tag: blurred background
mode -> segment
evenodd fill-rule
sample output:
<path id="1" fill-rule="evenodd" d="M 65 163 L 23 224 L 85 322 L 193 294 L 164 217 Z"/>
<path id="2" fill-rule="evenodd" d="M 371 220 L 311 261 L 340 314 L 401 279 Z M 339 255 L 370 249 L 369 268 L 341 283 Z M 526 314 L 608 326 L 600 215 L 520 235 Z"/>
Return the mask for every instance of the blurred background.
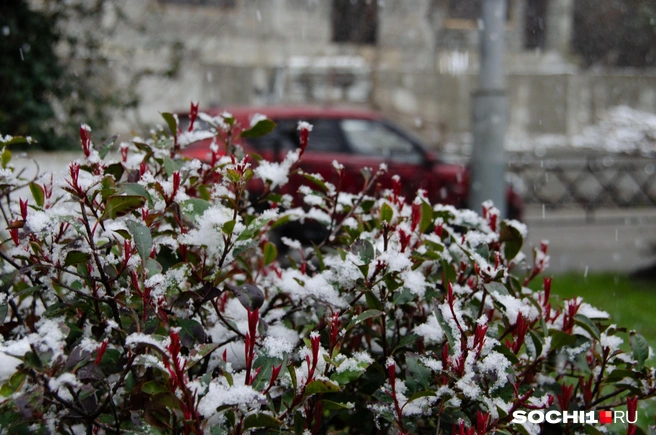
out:
<path id="1" fill-rule="evenodd" d="M 4 135 L 30 135 L 39 142 L 24 148 L 45 169 L 58 170 L 78 154 L 47 154 L 43 151 L 77 149 L 79 123 L 91 125 L 96 142 L 114 134 L 143 135 L 161 121 L 160 112 L 188 111 L 190 101 L 199 101 L 201 110 L 228 105 L 334 105 L 376 110 L 413 133 L 445 160 L 466 162 L 471 153 L 472 95 L 478 85 L 481 0 L 3 0 L 0 4 L 0 132 Z M 524 219 L 531 229 L 526 253 L 542 239 L 551 240 L 551 270 L 573 294 L 582 294 L 605 307 L 618 293 L 637 295 L 619 316 L 631 317 L 654 339 L 656 332 L 648 307 L 642 317 L 634 311 L 645 297 L 653 301 L 656 254 L 656 3 L 652 0 L 508 0 L 505 30 L 505 67 L 509 107 L 505 144 L 508 176 L 523 192 L 526 205 Z"/>

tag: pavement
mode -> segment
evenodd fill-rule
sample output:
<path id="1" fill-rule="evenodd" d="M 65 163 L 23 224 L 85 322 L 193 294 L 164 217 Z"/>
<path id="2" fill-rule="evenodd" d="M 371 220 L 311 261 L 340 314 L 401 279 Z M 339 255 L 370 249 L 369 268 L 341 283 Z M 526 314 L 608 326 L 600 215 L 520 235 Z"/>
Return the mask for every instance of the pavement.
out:
<path id="1" fill-rule="evenodd" d="M 532 247 L 539 246 L 541 240 L 548 240 L 551 259 L 549 272 L 555 274 L 566 272 L 579 272 L 583 273 L 608 271 L 629 273 L 656 263 L 656 207 L 625 209 L 600 209 L 591 214 L 587 214 L 580 208 L 574 208 L 555 210 L 548 210 L 538 206 L 531 206 L 526 208 L 524 220 L 530 230 L 524 249 L 529 258 Z"/>

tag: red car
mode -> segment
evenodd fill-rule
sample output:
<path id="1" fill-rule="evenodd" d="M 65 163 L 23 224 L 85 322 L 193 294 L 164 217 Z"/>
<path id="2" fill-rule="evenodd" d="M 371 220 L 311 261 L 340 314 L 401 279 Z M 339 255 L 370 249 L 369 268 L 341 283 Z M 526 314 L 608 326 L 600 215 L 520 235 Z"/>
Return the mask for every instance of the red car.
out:
<path id="1" fill-rule="evenodd" d="M 243 128 L 248 128 L 254 114 L 263 114 L 278 124 L 273 132 L 261 137 L 243 140 L 242 145 L 246 152 L 254 151 L 269 161 L 279 161 L 285 158 L 286 152 L 299 146 L 298 121 L 307 121 L 313 125 L 307 148 L 301 162 L 301 168 L 310 173 L 320 173 L 326 181 L 336 182 L 336 172 L 332 164 L 335 160 L 344 165 L 346 171 L 342 184 L 344 190 L 355 193 L 361 189 L 363 184 L 361 169 L 367 167 L 377 169 L 381 163 L 385 163 L 389 170 L 380 180 L 381 188 L 391 188 L 391 177 L 399 174 L 406 198 L 414 198 L 418 188 L 425 189 L 430 202 L 465 207 L 467 203 L 469 178 L 467 168 L 461 165 L 444 163 L 433 153 L 427 151 L 420 141 L 384 118 L 381 114 L 371 111 L 310 107 L 228 107 L 206 111 L 214 117 L 224 112 L 230 113 Z M 183 156 L 208 161 L 209 141 L 203 141 L 192 145 L 183 151 Z M 509 217 L 517 219 L 521 218 L 522 204 L 521 196 L 509 188 L 507 195 Z M 299 177 L 291 179 L 284 192 L 294 195 L 303 180 Z M 185 115 L 179 117 L 184 125 Z"/>

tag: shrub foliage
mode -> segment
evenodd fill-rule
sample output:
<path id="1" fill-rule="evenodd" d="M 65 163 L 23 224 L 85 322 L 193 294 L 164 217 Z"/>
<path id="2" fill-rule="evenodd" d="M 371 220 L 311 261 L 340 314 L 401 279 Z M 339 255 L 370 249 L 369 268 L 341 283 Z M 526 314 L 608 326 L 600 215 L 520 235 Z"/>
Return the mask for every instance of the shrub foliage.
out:
<path id="1" fill-rule="evenodd" d="M 106 157 L 115 140 L 94 145 L 89 127 L 79 129 L 84 158 L 71 163 L 65 176 L 22 180 L 12 168 L 8 149 L 1 154 L 2 213 L 7 224 L 0 253 L 1 380 L 0 427 L 10 433 L 177 433 L 192 434 L 294 433 L 387 433 L 400 434 L 571 433 L 596 430 L 581 424 L 511 424 L 513 410 L 602 410 L 626 404 L 634 411 L 638 401 L 655 395 L 654 369 L 645 365 L 650 349 L 642 336 L 611 324 L 607 314 L 578 299 L 559 301 L 550 296 L 551 280 L 545 277 L 540 292 L 526 287 L 548 266 L 547 243 L 535 249 L 532 260 L 520 252 L 527 229 L 520 222 L 501 220 L 494 206 L 484 203 L 483 214 L 428 202 L 422 190 L 413 198 L 401 198 L 398 178 L 391 190 L 374 189 L 385 167 L 363 171 L 363 189 L 355 195 L 298 168 L 312 126 L 300 123 L 301 146 L 277 164 L 241 152 L 239 138 L 267 133 L 274 123 L 259 117 L 244 130 L 228 113 L 214 118 L 200 114 L 211 130 L 195 131 L 193 109 L 190 128 L 181 132 L 175 115 L 163 114 L 168 127 L 119 145 L 115 162 Z M 310 221 L 323 226 L 326 236 L 311 247 L 280 235 L 279 228 Z M 191 142 L 211 137 L 214 141 L 205 163 L 180 159 L 179 150 Z M 288 177 L 305 177 L 301 205 L 282 190 Z M 265 188 L 256 200 L 249 188 L 257 182 Z M 22 187 L 22 199 L 11 201 L 12 193 Z M 624 337 L 630 343 L 630 352 L 620 347 Z"/>

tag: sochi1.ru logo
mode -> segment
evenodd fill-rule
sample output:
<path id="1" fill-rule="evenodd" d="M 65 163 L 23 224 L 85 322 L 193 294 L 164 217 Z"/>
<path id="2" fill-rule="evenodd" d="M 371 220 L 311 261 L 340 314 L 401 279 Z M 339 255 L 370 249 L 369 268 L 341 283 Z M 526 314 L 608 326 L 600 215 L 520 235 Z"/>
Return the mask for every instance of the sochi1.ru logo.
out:
<path id="1" fill-rule="evenodd" d="M 512 423 L 517 424 L 521 424 L 527 422 L 537 424 L 547 423 L 554 424 L 564 423 L 585 424 L 612 424 L 610 423 L 636 424 L 638 417 L 637 412 L 630 417 L 628 411 L 559 411 L 553 410 L 549 411 L 539 410 L 533 410 L 529 412 L 521 410 L 513 411 L 513 418 Z"/>

